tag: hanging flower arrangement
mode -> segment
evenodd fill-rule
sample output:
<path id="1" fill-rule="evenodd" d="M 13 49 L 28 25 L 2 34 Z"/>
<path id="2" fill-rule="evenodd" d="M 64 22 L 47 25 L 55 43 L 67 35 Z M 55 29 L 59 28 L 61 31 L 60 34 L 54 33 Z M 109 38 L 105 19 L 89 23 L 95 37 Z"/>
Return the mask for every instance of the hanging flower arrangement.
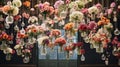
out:
<path id="1" fill-rule="evenodd" d="M 60 50 L 58 51 L 62 52 L 63 51 L 62 48 L 63 50 L 63 45 L 67 44 L 66 43 L 66 40 L 62 37 L 58 37 L 60 38 L 56 38 L 55 43 L 56 46 L 57 44 L 60 48 Z"/>

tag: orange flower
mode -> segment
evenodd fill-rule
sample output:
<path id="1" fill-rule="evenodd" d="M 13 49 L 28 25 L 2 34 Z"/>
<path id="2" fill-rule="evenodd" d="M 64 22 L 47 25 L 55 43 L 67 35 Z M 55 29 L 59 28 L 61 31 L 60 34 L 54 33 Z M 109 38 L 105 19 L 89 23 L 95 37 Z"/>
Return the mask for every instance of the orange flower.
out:
<path id="1" fill-rule="evenodd" d="M 9 5 L 5 5 L 2 9 L 3 12 L 7 12 L 11 9 Z"/>
<path id="2" fill-rule="evenodd" d="M 102 20 L 98 21 L 98 26 L 102 25 L 106 25 L 111 22 L 110 21 L 110 20 L 105 17 L 101 17 L 101 19 Z"/>
<path id="3" fill-rule="evenodd" d="M 7 34 L 3 34 L 3 37 L 1 38 L 6 39 L 8 38 L 8 35 Z"/>
<path id="4" fill-rule="evenodd" d="M 71 30 L 73 28 L 74 24 L 75 23 L 70 22 L 72 23 L 67 23 L 64 27 L 65 30 Z"/>
<path id="5" fill-rule="evenodd" d="M 30 7 L 31 4 L 30 1 L 26 1 L 22 3 L 24 4 L 23 5 L 27 7 Z"/>

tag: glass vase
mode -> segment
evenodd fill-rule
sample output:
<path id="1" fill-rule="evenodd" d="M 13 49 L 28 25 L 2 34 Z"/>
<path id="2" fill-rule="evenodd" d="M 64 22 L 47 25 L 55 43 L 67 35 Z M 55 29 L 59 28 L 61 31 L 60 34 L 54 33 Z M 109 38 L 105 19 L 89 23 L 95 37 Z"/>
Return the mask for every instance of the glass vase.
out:
<path id="1" fill-rule="evenodd" d="M 22 54 L 21 49 L 17 49 L 16 51 L 17 55 L 21 55 Z"/>
<path id="2" fill-rule="evenodd" d="M 120 67 L 120 59 L 118 59 L 118 64 Z"/>
<path id="3" fill-rule="evenodd" d="M 11 60 L 11 54 L 6 54 L 6 60 L 9 61 Z"/>
<path id="4" fill-rule="evenodd" d="M 69 56 L 69 51 L 68 50 L 66 54 L 66 58 L 68 61 L 70 57 Z"/>
<path id="5" fill-rule="evenodd" d="M 2 50 L 5 50 L 7 47 L 6 41 L 2 41 L 2 45 L 1 43 L 0 48 Z"/>
<path id="6" fill-rule="evenodd" d="M 25 56 L 23 59 L 24 64 L 25 63 L 29 63 L 30 59 L 30 57 L 29 56 Z"/>

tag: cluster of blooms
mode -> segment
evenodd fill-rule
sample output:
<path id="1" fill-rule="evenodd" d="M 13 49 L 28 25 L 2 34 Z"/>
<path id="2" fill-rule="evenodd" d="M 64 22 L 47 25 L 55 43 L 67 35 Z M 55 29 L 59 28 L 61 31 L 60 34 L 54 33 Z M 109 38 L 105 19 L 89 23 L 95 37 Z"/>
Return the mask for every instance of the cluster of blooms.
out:
<path id="1" fill-rule="evenodd" d="M 38 8 L 40 8 L 40 12 L 45 14 L 52 15 L 54 13 L 54 9 L 52 6 L 51 7 L 49 2 L 46 2 L 38 4 Z"/>
<path id="2" fill-rule="evenodd" d="M 35 36 L 39 35 L 39 34 L 44 32 L 44 29 L 40 26 L 38 26 L 34 24 L 27 26 L 26 31 L 29 37 L 30 36 Z"/>
<path id="3" fill-rule="evenodd" d="M 114 37 L 113 42 L 112 40 L 113 49 L 114 47 L 113 54 L 113 55 L 119 58 L 120 58 L 120 42 L 119 42 L 117 37 Z"/>
<path id="4" fill-rule="evenodd" d="M 9 15 L 13 15 L 14 16 L 18 14 L 19 12 L 19 6 L 20 8 L 22 4 L 20 0 L 13 0 L 14 1 L 10 2 L 11 1 L 7 2 L 7 5 L 3 6 L 2 10 L 4 14 Z"/>

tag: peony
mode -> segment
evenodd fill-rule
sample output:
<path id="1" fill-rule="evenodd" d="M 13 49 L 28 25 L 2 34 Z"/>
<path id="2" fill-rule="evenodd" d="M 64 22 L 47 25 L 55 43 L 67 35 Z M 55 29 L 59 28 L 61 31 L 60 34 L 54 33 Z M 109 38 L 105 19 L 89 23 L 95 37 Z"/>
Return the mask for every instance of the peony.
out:
<path id="1" fill-rule="evenodd" d="M 79 11 L 75 11 L 71 13 L 70 16 L 70 21 L 74 22 L 78 21 L 76 22 L 81 22 L 82 21 L 84 16 L 82 12 Z"/>
<path id="2" fill-rule="evenodd" d="M 95 6 L 91 6 L 93 7 L 88 8 L 88 13 L 92 14 L 95 13 L 93 14 L 98 14 L 99 11 L 97 7 Z"/>
<path id="3" fill-rule="evenodd" d="M 21 7 L 22 4 L 20 0 L 13 0 L 12 3 L 13 5 L 17 7 Z"/>

